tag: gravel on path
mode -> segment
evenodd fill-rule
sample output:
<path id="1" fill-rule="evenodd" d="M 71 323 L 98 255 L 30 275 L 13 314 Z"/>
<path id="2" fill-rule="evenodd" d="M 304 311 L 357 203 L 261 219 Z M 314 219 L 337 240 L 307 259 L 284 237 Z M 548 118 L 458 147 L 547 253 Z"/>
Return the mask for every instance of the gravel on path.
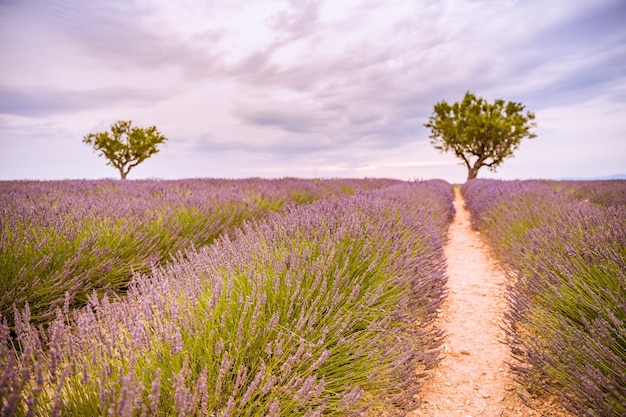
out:
<path id="1" fill-rule="evenodd" d="M 526 406 L 519 395 L 527 393 L 516 384 L 509 372 L 510 350 L 504 342 L 505 335 L 501 327 L 507 304 L 505 297 L 506 285 L 504 274 L 499 270 L 479 232 L 471 228 L 469 212 L 465 209 L 462 197 L 457 187 L 455 201 L 456 215 L 449 231 L 449 240 L 445 249 L 448 266 L 448 293 L 447 298 L 438 315 L 436 326 L 445 330 L 447 337 L 442 349 L 444 359 L 431 373 L 432 378 L 426 381 L 418 395 L 421 406 L 406 417 L 494 416 L 569 416 L 553 399 L 531 400 L 532 409 Z"/>

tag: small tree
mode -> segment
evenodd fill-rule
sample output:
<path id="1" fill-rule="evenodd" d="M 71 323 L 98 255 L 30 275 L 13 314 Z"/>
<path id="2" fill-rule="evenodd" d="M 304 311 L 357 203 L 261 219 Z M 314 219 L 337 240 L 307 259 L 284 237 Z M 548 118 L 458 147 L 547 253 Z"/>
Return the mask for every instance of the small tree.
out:
<path id="1" fill-rule="evenodd" d="M 110 131 L 97 133 L 92 133 L 85 136 L 83 142 L 90 145 L 109 161 L 106 163 L 118 169 L 122 179 L 125 179 L 131 169 L 143 161 L 159 151 L 157 146 L 168 140 L 153 126 L 146 128 L 131 127 L 132 121 L 119 121 L 111 126 Z"/>
<path id="2" fill-rule="evenodd" d="M 467 91 L 461 102 L 450 105 L 445 101 L 441 101 L 434 106 L 434 112 L 424 126 L 431 129 L 431 142 L 437 150 L 444 152 L 453 151 L 457 157 L 461 159 L 468 169 L 468 180 L 476 178 L 478 171 L 482 166 L 487 166 L 492 172 L 507 158 L 512 156 L 524 137 L 533 138 L 537 136 L 529 130 L 536 126 L 534 113 L 529 112 L 523 113 L 525 106 L 516 102 L 506 102 L 498 98 L 491 104 Z"/>

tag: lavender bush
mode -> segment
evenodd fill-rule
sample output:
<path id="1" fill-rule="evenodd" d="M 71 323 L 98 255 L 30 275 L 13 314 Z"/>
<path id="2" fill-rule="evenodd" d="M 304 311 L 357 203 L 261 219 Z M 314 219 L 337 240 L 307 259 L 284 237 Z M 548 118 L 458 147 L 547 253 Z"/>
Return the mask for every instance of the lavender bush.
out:
<path id="1" fill-rule="evenodd" d="M 605 206 L 621 206 L 626 205 L 626 192 L 624 184 L 624 180 L 607 180 L 597 181 L 591 180 L 589 181 L 566 181 L 558 182 L 558 185 L 564 188 L 567 193 L 571 194 L 574 198 L 594 204 Z"/>
<path id="2" fill-rule="evenodd" d="M 99 297 L 94 293 L 86 307 L 75 312 L 56 310 L 57 316 L 45 330 L 31 324 L 28 309 L 16 314 L 17 348 L 11 347 L 7 324 L 0 325 L 0 404 L 5 415 L 183 415 L 224 416 L 343 415 L 368 409 L 400 414 L 413 407 L 413 397 L 423 376 L 421 371 L 435 365 L 442 333 L 431 326 L 442 300 L 445 284 L 443 246 L 447 227 L 453 214 L 451 185 L 438 181 L 403 184 L 303 206 L 291 206 L 282 214 L 271 214 L 265 221 L 244 223 L 241 229 L 219 236 L 212 245 L 180 253 L 176 260 L 135 277 L 125 297 Z"/>
<path id="3" fill-rule="evenodd" d="M 512 366 L 522 383 L 555 392 L 561 396 L 565 405 L 577 415 L 594 416 L 621 416 L 626 414 L 626 228 L 626 205 L 622 203 L 626 192 L 626 181 L 596 182 L 593 190 L 588 182 L 517 181 L 513 182 L 478 180 L 467 183 L 462 189 L 475 226 L 485 232 L 495 250 L 508 267 L 512 283 L 509 296 L 510 308 L 506 318 L 508 338 L 517 362 Z"/>
<path id="4" fill-rule="evenodd" d="M 54 318 L 54 310 L 69 302 L 71 308 L 84 305 L 91 291 L 114 292 L 124 291 L 134 273 L 149 272 L 152 265 L 163 265 L 174 254 L 191 246 L 198 247 L 209 244 L 219 235 L 240 226 L 246 220 L 259 219 L 276 210 L 281 210 L 292 204 L 302 204 L 363 189 L 377 188 L 391 184 L 393 180 L 304 180 L 287 178 L 279 180 L 217 180 L 207 179 L 172 181 L 119 181 L 109 180 L 87 181 L 0 181 L 0 312 L 13 326 L 13 304 L 20 309 L 28 302 L 33 321 L 44 324 Z"/>

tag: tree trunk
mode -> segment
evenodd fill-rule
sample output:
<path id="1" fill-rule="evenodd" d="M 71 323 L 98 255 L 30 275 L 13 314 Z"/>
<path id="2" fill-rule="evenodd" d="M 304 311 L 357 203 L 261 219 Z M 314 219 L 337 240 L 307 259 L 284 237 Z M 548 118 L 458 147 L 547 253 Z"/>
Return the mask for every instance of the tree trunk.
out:
<path id="1" fill-rule="evenodd" d="M 119 170 L 121 177 L 122 180 L 125 180 L 128 172 L 124 171 L 121 167 Z"/>
<path id="2" fill-rule="evenodd" d="M 476 164 L 474 166 L 468 169 L 468 176 L 467 181 L 472 180 L 470 179 L 475 179 L 477 176 L 478 171 L 480 167 L 480 165 Z"/>

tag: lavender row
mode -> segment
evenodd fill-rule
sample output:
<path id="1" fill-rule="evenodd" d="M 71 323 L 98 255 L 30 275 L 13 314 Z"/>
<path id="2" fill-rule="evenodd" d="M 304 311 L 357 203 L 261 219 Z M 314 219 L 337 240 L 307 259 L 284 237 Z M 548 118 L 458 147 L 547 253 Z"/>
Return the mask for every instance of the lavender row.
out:
<path id="1" fill-rule="evenodd" d="M 509 295 L 510 309 L 505 317 L 508 340 L 516 360 L 512 367 L 522 383 L 558 394 L 567 408 L 580 416 L 626 416 L 626 206 L 622 202 L 626 193 L 626 181 L 596 182 L 594 188 L 588 183 L 537 181 L 510 181 L 476 180 L 468 183 L 462 188 L 474 225 L 488 237 L 495 251 L 506 264 L 511 282 Z"/>
<path id="2" fill-rule="evenodd" d="M 54 310 L 68 302 L 72 308 L 85 304 L 92 290 L 117 292 L 125 289 L 134 273 L 148 272 L 152 265 L 161 265 L 179 251 L 192 246 L 198 247 L 209 244 L 219 235 L 240 226 L 246 220 L 259 219 L 276 210 L 281 210 L 291 204 L 306 204 L 321 198 L 353 193 L 360 189 L 378 188 L 392 184 L 393 180 L 328 180 L 320 181 L 293 179 L 269 180 L 254 179 L 242 180 L 199 179 L 175 181 L 121 181 L 109 180 L 87 181 L 20 181 L 0 182 L 0 312 L 12 322 L 13 303 L 19 308 L 29 303 L 33 320 L 43 324 L 54 318 Z"/>
<path id="3" fill-rule="evenodd" d="M 595 181 L 592 180 L 588 181 L 561 181 L 556 183 L 576 199 L 604 206 L 622 206 L 626 205 L 626 188 L 624 180 L 609 180 Z"/>
<path id="4" fill-rule="evenodd" d="M 439 181 L 400 184 L 377 191 L 295 207 L 260 222 L 250 222 L 231 234 L 221 236 L 211 245 L 181 254 L 177 260 L 135 277 L 125 297 L 101 298 L 92 296 L 87 307 L 70 313 L 57 310 L 57 318 L 43 331 L 32 325 L 27 310 L 16 315 L 17 349 L 10 348 L 7 325 L 0 326 L 0 401 L 4 415 L 178 415 L 227 416 L 340 415 L 365 409 L 399 413 L 411 409 L 425 370 L 435 365 L 442 334 L 431 325 L 444 296 L 445 264 L 442 247 L 453 212 L 451 185 Z"/>

